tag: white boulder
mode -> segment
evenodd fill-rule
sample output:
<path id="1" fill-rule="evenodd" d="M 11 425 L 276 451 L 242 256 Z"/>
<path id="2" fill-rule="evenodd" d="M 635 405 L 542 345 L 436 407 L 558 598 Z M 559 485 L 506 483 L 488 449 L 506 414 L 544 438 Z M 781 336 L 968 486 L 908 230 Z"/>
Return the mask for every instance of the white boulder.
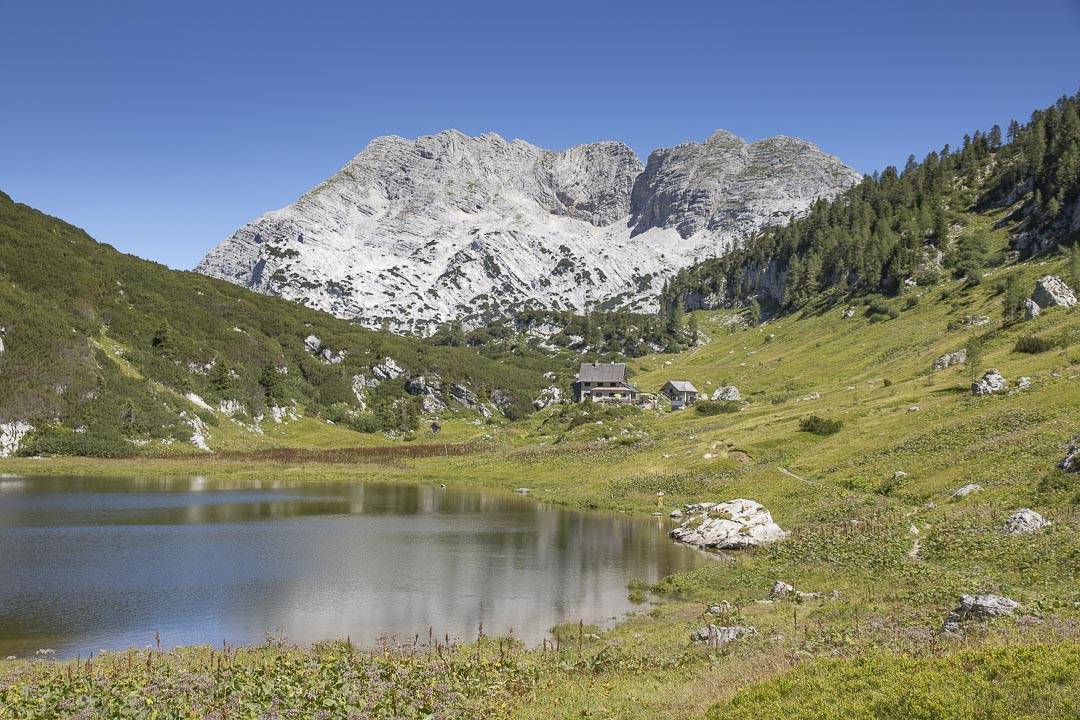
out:
<path id="1" fill-rule="evenodd" d="M 695 631 L 691 636 L 692 643 L 717 646 L 733 642 L 742 637 L 756 635 L 758 631 L 753 627 L 729 626 L 718 626 L 710 624 Z"/>
<path id="2" fill-rule="evenodd" d="M 562 392 L 560 388 L 554 385 L 549 386 L 549 387 L 542 389 L 532 403 L 537 410 L 562 402 Z"/>
<path id="3" fill-rule="evenodd" d="M 959 605 L 947 616 L 944 626 L 945 632 L 960 632 L 962 623 L 973 620 L 982 620 L 997 617 L 1012 615 L 1021 607 L 1019 603 L 1007 597 L 992 595 L 963 595 Z"/>
<path id="4" fill-rule="evenodd" d="M 701 547 L 727 549 L 738 549 L 754 547 L 781 540 L 788 534 L 774 522 L 768 510 L 757 501 L 742 499 L 719 503 L 698 503 L 685 506 L 689 518 L 671 532 L 671 536 L 681 542 Z"/>
<path id="5" fill-rule="evenodd" d="M 990 370 L 985 373 L 982 378 L 972 383 L 971 388 L 972 394 L 978 396 L 982 396 L 1000 393 L 1006 389 L 1007 385 L 1006 379 L 996 370 Z"/>
<path id="6" fill-rule="evenodd" d="M 1041 306 L 1033 300 L 1029 298 L 1024 301 L 1024 319 L 1030 321 L 1040 316 L 1041 312 Z"/>
<path id="7" fill-rule="evenodd" d="M 1080 436 L 1077 436 L 1067 449 L 1065 458 L 1059 463 L 1058 467 L 1067 472 L 1080 472 Z"/>
<path id="8" fill-rule="evenodd" d="M 957 351 L 946 353 L 935 360 L 933 367 L 934 371 L 945 369 L 952 366 L 966 363 L 967 355 L 966 348 L 962 348 Z"/>
<path id="9" fill-rule="evenodd" d="M 1046 520 L 1042 515 L 1028 508 L 1023 508 L 1013 513 L 1006 521 L 1004 527 L 1005 532 L 1011 534 L 1033 534 L 1051 525 L 1050 521 Z"/>
<path id="10" fill-rule="evenodd" d="M 711 400 L 716 401 L 739 401 L 741 397 L 739 389 L 735 386 L 729 385 L 720 388 L 714 391 L 711 397 Z"/>
<path id="11" fill-rule="evenodd" d="M 1077 299 L 1075 293 L 1060 277 L 1049 275 L 1038 278 L 1031 299 L 1042 308 L 1056 306 L 1071 307 L 1077 305 Z"/>
<path id="12" fill-rule="evenodd" d="M 959 488 L 953 493 L 952 498 L 955 499 L 960 499 L 982 489 L 980 484 L 970 483 Z"/>

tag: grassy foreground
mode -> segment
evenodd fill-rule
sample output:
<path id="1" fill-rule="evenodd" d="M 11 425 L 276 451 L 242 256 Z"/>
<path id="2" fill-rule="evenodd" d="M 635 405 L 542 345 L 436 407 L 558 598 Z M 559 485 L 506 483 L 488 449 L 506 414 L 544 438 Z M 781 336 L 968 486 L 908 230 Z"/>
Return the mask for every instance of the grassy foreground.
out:
<path id="1" fill-rule="evenodd" d="M 263 479 L 413 481 L 502 490 L 526 486 L 538 500 L 636 513 L 655 511 L 655 491 L 665 491 L 665 511 L 689 501 L 751 498 L 766 504 L 790 538 L 639 589 L 660 603 L 603 633 L 561 629 L 559 651 L 491 639 L 458 648 L 355 649 L 335 643 L 308 649 L 276 647 L 118 654 L 81 662 L 0 661 L 0 718 L 82 717 L 686 718 L 992 718 L 1077 717 L 1080 690 L 1080 476 L 1056 468 L 1080 426 L 1079 310 L 1050 309 L 1036 320 L 1002 328 L 998 282 L 1015 272 L 1027 287 L 1041 274 L 1066 271 L 1060 262 L 997 269 L 974 288 L 952 282 L 889 300 L 897 318 L 842 317 L 843 305 L 746 329 L 729 324 L 725 312 L 700 314 L 710 343 L 682 355 L 645 357 L 635 363 L 636 383 L 654 391 L 668 378 L 692 380 L 702 391 L 734 383 L 747 401 L 738 412 L 711 414 L 559 407 L 512 424 L 451 427 L 455 443 L 493 436 L 464 452 L 346 462 L 192 456 L 114 461 L 20 459 L 0 462 L 0 473 L 208 475 L 255 483 Z M 942 620 L 963 593 L 1002 593 L 1022 603 L 1018 617 L 970 625 L 961 638 L 941 634 Z M 722 648 L 693 647 L 687 637 L 707 621 L 756 627 L 757 635 Z M 1005 517 L 1022 506 L 1037 510 L 1053 524 L 1035 535 L 1006 535 Z M 969 382 L 991 366 L 1009 378 L 1010 393 L 973 398 Z M 933 371 L 934 358 L 965 346 L 975 358 L 966 365 Z M 777 579 L 820 596 L 770 601 L 769 590 Z M 810 414 L 841 423 L 838 433 L 820 436 L 799 427 Z M 1041 353 L 1017 352 L 1017 340 L 1032 335 L 1053 340 Z M 729 602 L 723 616 L 706 616 L 707 603 Z M 969 496 L 953 499 L 954 490 L 971 482 L 981 487 Z"/>

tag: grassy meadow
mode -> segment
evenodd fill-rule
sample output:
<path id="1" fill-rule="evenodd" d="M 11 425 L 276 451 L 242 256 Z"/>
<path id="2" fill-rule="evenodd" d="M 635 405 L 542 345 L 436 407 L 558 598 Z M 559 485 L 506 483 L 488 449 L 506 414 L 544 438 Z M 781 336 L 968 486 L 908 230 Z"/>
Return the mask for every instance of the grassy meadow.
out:
<path id="1" fill-rule="evenodd" d="M 711 414 L 557 405 L 516 422 L 477 423 L 460 417 L 408 444 L 304 418 L 254 438 L 237 428 L 218 432 L 214 453 L 113 460 L 19 458 L 0 461 L 0 473 L 187 475 L 245 479 L 416 481 L 506 491 L 525 486 L 538 501 L 632 513 L 656 512 L 656 491 L 664 491 L 664 514 L 686 502 L 751 498 L 764 504 L 791 536 L 781 544 L 719 557 L 715 564 L 644 587 L 627 588 L 654 601 L 610 630 L 558 628 L 558 647 L 527 648 L 491 637 L 466 646 L 360 649 L 338 643 L 313 648 L 267 647 L 229 650 L 132 651 L 84 661 L 0 661 L 0 718 L 83 717 L 724 718 L 970 718 L 1077 717 L 1080 692 L 1080 476 L 1056 469 L 1069 441 L 1080 432 L 1080 309 L 1050 308 L 1036 320 L 1003 327 L 1001 282 L 1015 272 L 1029 288 L 1040 274 L 1067 274 L 1063 262 L 1050 259 L 993 270 L 975 287 L 953 281 L 883 300 L 897 315 L 868 317 L 869 301 L 818 308 L 752 328 L 733 322 L 730 311 L 698 313 L 708 343 L 679 355 L 650 355 L 631 362 L 636 384 L 653 393 L 668 379 L 692 380 L 702 392 L 736 384 L 744 401 L 738 412 Z M 964 593 L 1005 594 L 1023 605 L 1017 617 L 971 626 L 960 638 L 941 634 L 942 621 Z M 688 634 L 707 622 L 755 626 L 758 634 L 719 649 L 692 646 Z M 1026 506 L 1053 523 L 1035 536 L 1010 536 L 1001 530 L 1007 515 Z M 1010 382 L 1005 394 L 974 398 L 969 384 L 987 368 L 997 368 Z M 770 587 L 779 579 L 818 596 L 770 602 Z M 800 430 L 800 421 L 812 415 L 842 423 L 831 436 Z M 933 360 L 960 347 L 969 350 L 969 363 L 934 372 Z M 1045 352 L 1018 352 L 1017 341 L 1032 334 L 1053 341 Z M 390 447 L 386 454 L 335 455 L 334 448 Z M 300 457 L 270 451 L 284 446 L 323 449 Z M 982 489 L 956 500 L 953 491 L 971 482 Z M 707 615 L 705 607 L 727 601 L 722 617 Z M 437 448 L 411 454 L 391 450 L 412 445 Z"/>

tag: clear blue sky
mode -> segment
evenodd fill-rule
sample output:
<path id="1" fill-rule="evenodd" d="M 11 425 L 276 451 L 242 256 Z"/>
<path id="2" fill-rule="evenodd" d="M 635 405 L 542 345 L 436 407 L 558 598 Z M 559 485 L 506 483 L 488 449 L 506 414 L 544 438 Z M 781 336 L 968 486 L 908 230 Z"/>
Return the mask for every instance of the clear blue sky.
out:
<path id="1" fill-rule="evenodd" d="M 474 0 L 427 2 L 203 2 L 0 0 L 0 187 L 16 199 L 62 217 L 125 251 L 186 269 L 239 225 L 267 210 L 283 206 L 345 163 L 374 136 L 392 133 L 409 137 L 454 127 L 470 134 L 492 131 L 554 148 L 603 139 L 623 139 L 644 158 L 652 148 L 704 137 L 721 126 L 751 140 L 780 133 L 805 137 L 866 173 L 960 138 L 966 131 L 1019 118 L 1080 87 L 1080 1 L 1034 1 L 680 2 L 478 2 Z"/>

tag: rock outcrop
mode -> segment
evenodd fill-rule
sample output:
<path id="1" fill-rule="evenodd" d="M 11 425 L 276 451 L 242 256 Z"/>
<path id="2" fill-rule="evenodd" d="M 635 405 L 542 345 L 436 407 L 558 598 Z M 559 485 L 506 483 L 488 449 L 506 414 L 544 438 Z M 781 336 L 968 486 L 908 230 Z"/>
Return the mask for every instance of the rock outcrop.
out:
<path id="1" fill-rule="evenodd" d="M 953 366 L 966 363 L 967 355 L 966 347 L 953 352 L 946 353 L 935 360 L 932 367 L 936 371 L 942 370 Z"/>
<path id="2" fill-rule="evenodd" d="M 0 458 L 10 457 L 18 453 L 23 440 L 34 428 L 29 423 L 21 421 L 13 421 L 0 423 Z"/>
<path id="3" fill-rule="evenodd" d="M 982 620 L 1004 616 L 1013 615 L 1020 606 L 1018 602 L 1006 597 L 993 595 L 963 595 L 959 604 L 947 617 L 944 624 L 944 632 L 956 633 L 962 630 L 962 624 L 974 620 Z"/>
<path id="4" fill-rule="evenodd" d="M 739 499 L 727 502 L 690 504 L 684 507 L 688 517 L 681 525 L 671 531 L 672 537 L 682 542 L 704 548 L 741 549 L 763 545 L 783 539 L 788 534 L 775 523 L 767 509 L 759 503 L 752 500 Z"/>
<path id="5" fill-rule="evenodd" d="M 1038 278 L 1030 300 L 1042 308 L 1055 306 L 1070 307 L 1077 305 L 1077 299 L 1075 293 L 1060 277 L 1049 275 Z"/>
<path id="6" fill-rule="evenodd" d="M 832 197 L 858 181 L 860 175 L 808 143 L 782 136 L 749 144 L 721 130 L 706 141 L 653 152 L 646 169 L 626 144 L 604 141 L 555 152 L 492 134 L 471 137 L 452 130 L 412 140 L 392 136 L 377 138 L 333 176 L 285 208 L 265 214 L 235 232 L 204 258 L 196 270 L 269 294 L 282 296 L 368 325 L 428 333 L 452 318 L 473 326 L 524 306 L 580 310 L 614 298 L 628 309 L 651 310 L 663 279 L 697 259 L 722 253 L 741 235 L 763 225 L 786 222 L 791 214 L 804 212 L 818 197 Z"/>

